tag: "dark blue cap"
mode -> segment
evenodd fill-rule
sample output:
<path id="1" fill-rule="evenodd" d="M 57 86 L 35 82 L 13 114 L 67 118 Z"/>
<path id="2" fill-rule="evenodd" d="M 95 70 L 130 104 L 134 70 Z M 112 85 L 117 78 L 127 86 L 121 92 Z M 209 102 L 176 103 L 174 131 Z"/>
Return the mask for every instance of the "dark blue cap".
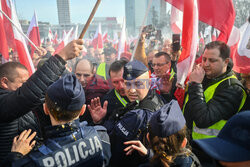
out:
<path id="1" fill-rule="evenodd" d="M 65 110 L 70 111 L 75 111 L 80 110 L 85 102 L 85 94 L 81 84 L 78 80 L 74 74 L 66 74 L 66 75 L 62 77 L 50 86 L 49 87 L 47 90 L 48 97 L 49 97 L 51 101 L 52 101 L 59 107 Z"/>
<path id="2" fill-rule="evenodd" d="M 148 68 L 141 62 L 137 60 L 134 60 L 130 62 L 125 65 L 124 68 L 123 79 L 128 80 L 132 80 L 138 77 L 144 73 L 148 71 Z"/>
<path id="3" fill-rule="evenodd" d="M 172 135 L 176 133 L 180 130 L 184 128 L 186 122 L 179 105 L 177 101 L 175 100 L 173 100 L 171 101 L 163 106 L 163 107 L 154 113 L 150 121 L 151 131 L 153 134 L 159 137 L 167 137 Z"/>
<path id="4" fill-rule="evenodd" d="M 196 140 L 195 141 L 208 155 L 217 160 L 228 162 L 232 162 L 249 161 L 250 159 L 250 111 L 245 111 L 235 115 L 230 119 L 227 122 L 219 133 L 217 137 L 213 138 L 206 139 Z"/>

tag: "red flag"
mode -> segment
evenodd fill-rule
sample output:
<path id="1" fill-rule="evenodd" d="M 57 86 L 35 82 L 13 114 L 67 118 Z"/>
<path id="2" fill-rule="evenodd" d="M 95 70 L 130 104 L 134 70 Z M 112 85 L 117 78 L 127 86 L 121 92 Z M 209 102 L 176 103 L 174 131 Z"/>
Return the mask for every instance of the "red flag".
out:
<path id="1" fill-rule="evenodd" d="M 191 71 L 193 66 L 196 55 L 197 48 L 198 44 L 198 13 L 197 0 L 189 0 L 184 2 L 183 22 L 182 35 L 182 47 L 183 49 L 178 62 L 177 67 L 177 82 L 183 85 L 186 78 Z"/>
<path id="2" fill-rule="evenodd" d="M 125 18 L 123 21 L 123 24 L 120 38 L 118 48 L 118 60 L 120 60 L 120 57 L 122 53 L 127 51 L 127 42 L 126 33 L 126 29 Z"/>
<path id="3" fill-rule="evenodd" d="M 32 42 L 37 46 L 40 46 L 41 44 L 39 29 L 37 19 L 36 13 L 34 11 L 34 15 L 30 23 L 27 33 L 27 35 Z M 31 54 L 32 56 L 35 50 L 36 50 L 34 46 L 32 44 L 28 44 L 31 46 Z"/>
<path id="4" fill-rule="evenodd" d="M 173 33 L 178 34 L 180 34 L 182 30 L 182 25 L 183 19 L 182 15 L 183 15 L 181 11 L 173 6 L 172 5 L 171 12 L 171 28 L 173 32 Z"/>
<path id="5" fill-rule="evenodd" d="M 49 29 L 48 35 L 49 41 L 52 41 L 53 37 L 53 34 L 50 28 Z"/>
<path id="6" fill-rule="evenodd" d="M 13 24 L 12 27 L 13 29 L 15 42 L 17 51 L 19 58 L 20 63 L 24 65 L 28 70 L 30 75 L 35 71 L 33 63 L 28 50 L 25 40 L 23 36 L 19 31 L 19 30 L 22 31 L 22 29 L 17 16 L 16 13 L 14 5 L 11 0 L 9 0 L 11 9 L 12 20 L 15 24 L 17 26 L 16 28 Z"/>
<path id="7" fill-rule="evenodd" d="M 250 26 L 249 22 L 247 22 L 239 29 L 235 27 L 233 27 L 228 43 L 229 47 L 230 45 L 231 53 L 231 57 L 234 63 L 233 70 L 238 73 L 246 73 L 246 74 L 250 73 L 250 30 Z"/>
<path id="8" fill-rule="evenodd" d="M 8 46 L 8 47 L 13 49 L 16 50 L 16 47 L 14 39 L 14 35 L 11 22 L 5 17 L 3 17 L 4 26 L 6 38 L 7 38 Z M 5 14 L 11 19 L 12 18 L 11 13 L 10 5 L 8 0 L 1 0 L 2 5 L 2 9 Z"/>
<path id="9" fill-rule="evenodd" d="M 113 45 L 113 47 L 116 49 L 118 49 L 118 44 L 119 42 L 118 35 L 115 31 L 114 34 L 113 43 L 112 41 Z"/>
<path id="10" fill-rule="evenodd" d="M 101 25 L 99 22 L 99 26 L 97 28 L 94 38 L 92 42 L 92 44 L 95 49 L 99 48 L 103 48 L 103 41 L 102 36 Z"/>
<path id="11" fill-rule="evenodd" d="M 1 12 L 0 15 L 0 37 L 1 41 L 0 48 L 0 52 L 6 61 L 7 60 L 9 59 L 8 48 L 7 38 L 6 38 L 4 26 L 3 20 L 3 16 Z M 1 1 L 0 3 L 0 8 L 2 11 Z"/>
<path id="12" fill-rule="evenodd" d="M 54 53 L 54 55 L 59 53 L 61 49 L 65 47 L 70 41 L 70 37 L 73 30 L 73 26 L 67 34 L 66 34 L 65 38 L 64 38 L 56 49 Z"/>
<path id="13" fill-rule="evenodd" d="M 232 0 L 198 0 L 199 18 L 199 20 L 212 26 L 221 31 L 221 32 L 217 40 L 227 42 L 234 24 L 235 16 L 235 11 L 234 9 Z M 183 8 L 184 0 L 166 0 L 164 1 L 168 2 L 174 6 L 182 11 L 183 11 Z"/>
<path id="14" fill-rule="evenodd" d="M 56 30 L 54 37 L 52 41 L 54 45 L 57 45 L 58 43 L 58 39 L 57 41 L 58 35 Z"/>

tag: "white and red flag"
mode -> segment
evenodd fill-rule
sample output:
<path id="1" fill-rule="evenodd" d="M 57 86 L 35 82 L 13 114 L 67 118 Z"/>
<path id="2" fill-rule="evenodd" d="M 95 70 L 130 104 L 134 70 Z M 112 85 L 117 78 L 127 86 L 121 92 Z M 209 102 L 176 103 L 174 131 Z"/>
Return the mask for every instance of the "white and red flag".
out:
<path id="1" fill-rule="evenodd" d="M 113 40 L 112 44 L 113 42 L 113 47 L 116 49 L 118 49 L 118 45 L 119 41 L 117 32 L 114 32 L 114 36 Z"/>
<path id="2" fill-rule="evenodd" d="M 183 85 L 188 75 L 191 71 L 195 60 L 198 43 L 198 11 L 197 0 L 187 0 L 189 1 L 184 1 L 183 19 L 182 38 L 182 47 L 183 49 L 178 62 L 177 65 L 177 82 Z"/>
<path id="3" fill-rule="evenodd" d="M 54 37 L 52 41 L 54 45 L 57 45 L 58 43 L 58 37 L 57 30 L 54 35 Z"/>
<path id="4" fill-rule="evenodd" d="M 76 30 L 71 32 L 69 43 L 70 42 L 73 40 L 74 40 L 78 38 L 78 24 L 75 29 Z M 72 28 L 73 30 L 73 27 Z"/>
<path id="5" fill-rule="evenodd" d="M 250 23 L 248 22 L 247 22 L 239 28 L 233 27 L 233 29 L 228 42 L 227 44 L 230 46 L 231 52 L 231 57 L 234 63 L 233 70 L 238 73 L 243 73 L 247 74 L 250 73 Z"/>
<path id="6" fill-rule="evenodd" d="M 126 27 L 125 18 L 123 21 L 123 24 L 120 38 L 118 48 L 118 60 L 120 60 L 120 58 L 121 54 L 127 51 L 127 42 L 126 31 Z"/>
<path id="7" fill-rule="evenodd" d="M 229 37 L 233 26 L 234 25 L 235 15 L 235 11 L 234 9 L 232 0 L 198 0 L 199 18 L 199 20 L 207 24 L 212 26 L 217 29 L 220 30 L 220 34 L 217 40 L 223 41 L 227 43 Z M 166 0 L 164 1 L 168 2 L 174 6 L 182 11 L 183 11 L 184 7 L 184 1 L 188 1 L 186 0 Z"/>
<path id="8" fill-rule="evenodd" d="M 70 37 L 72 33 L 73 29 L 73 26 L 68 33 L 66 35 L 59 45 L 56 49 L 54 55 L 60 52 L 60 50 L 66 46 L 70 41 Z"/>
<path id="9" fill-rule="evenodd" d="M 0 48 L 0 52 L 5 60 L 7 61 L 9 58 L 8 49 L 8 45 L 6 36 L 4 26 L 4 22 L 2 13 L 0 13 L 0 37 L 1 41 Z M 2 11 L 2 6 L 0 1 L 0 8 Z"/>
<path id="10" fill-rule="evenodd" d="M 183 12 L 176 8 L 177 7 L 172 6 L 171 11 L 171 20 L 170 18 L 171 24 L 171 28 L 173 33 L 176 34 L 180 34 L 182 31 L 183 15 Z"/>
<path id="11" fill-rule="evenodd" d="M 15 25 L 12 25 L 16 47 L 19 58 L 20 63 L 24 65 L 28 70 L 30 75 L 33 73 L 34 73 L 35 69 L 30 55 L 27 47 L 25 39 L 21 33 L 18 31 L 22 31 L 22 29 L 17 16 L 13 2 L 10 0 L 9 0 L 11 9 L 11 14 L 13 23 L 18 27 L 13 26 Z"/>
<path id="12" fill-rule="evenodd" d="M 103 43 L 102 34 L 101 25 L 99 22 L 99 24 L 96 31 L 94 38 L 92 42 L 92 44 L 95 49 L 99 48 L 103 48 Z"/>
<path id="13" fill-rule="evenodd" d="M 36 13 L 34 11 L 34 15 L 30 23 L 27 33 L 27 35 L 32 42 L 37 46 L 39 47 L 41 44 L 39 29 L 38 24 Z M 34 46 L 32 44 L 28 44 L 31 46 L 31 54 L 32 56 L 35 50 L 36 50 Z"/>
<path id="14" fill-rule="evenodd" d="M 54 37 L 53 38 L 53 34 L 50 28 L 49 27 L 48 38 L 50 42 L 52 41 Z"/>

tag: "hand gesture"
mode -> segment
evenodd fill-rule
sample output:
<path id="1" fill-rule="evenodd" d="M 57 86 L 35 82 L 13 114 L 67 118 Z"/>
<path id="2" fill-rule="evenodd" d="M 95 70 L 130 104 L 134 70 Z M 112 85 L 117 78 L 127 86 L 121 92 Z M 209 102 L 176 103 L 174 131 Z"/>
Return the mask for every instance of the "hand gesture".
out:
<path id="1" fill-rule="evenodd" d="M 40 57 L 41 57 L 47 54 L 47 50 L 42 47 L 38 47 L 40 46 L 36 47 L 39 49 L 35 51 L 38 55 Z"/>
<path id="2" fill-rule="evenodd" d="M 131 155 L 134 150 L 138 151 L 138 153 L 142 156 L 146 156 L 148 151 L 145 146 L 140 142 L 142 141 L 136 140 L 134 141 L 128 141 L 123 143 L 126 145 L 131 145 L 127 147 L 123 150 L 126 152 L 126 155 Z"/>
<path id="3" fill-rule="evenodd" d="M 205 73 L 204 69 L 199 65 L 201 64 L 197 65 L 191 73 L 189 79 L 190 82 L 202 83 L 203 79 L 204 79 Z"/>
<path id="4" fill-rule="evenodd" d="M 79 56 L 79 55 L 83 48 L 83 40 L 81 39 L 77 39 L 79 40 L 74 40 L 67 44 L 67 45 L 57 54 L 61 57 L 66 61 L 74 58 L 78 56 Z"/>
<path id="5" fill-rule="evenodd" d="M 172 88 L 172 84 L 174 76 L 170 81 L 170 78 L 171 74 L 169 73 L 164 74 L 161 78 L 160 83 L 156 83 L 158 84 L 158 89 L 159 87 L 160 92 L 164 94 L 164 93 L 168 93 L 170 92 Z"/>
<path id="6" fill-rule="evenodd" d="M 102 108 L 102 105 L 101 107 L 100 98 L 98 97 L 96 98 L 95 98 L 91 100 L 91 104 L 87 106 L 89 107 L 88 108 L 89 110 L 94 123 L 99 123 L 105 116 L 107 112 L 107 109 L 108 101 L 105 101 Z"/>
<path id="7" fill-rule="evenodd" d="M 32 129 L 27 130 L 29 131 L 25 130 L 19 135 L 21 136 L 17 136 L 14 138 L 11 150 L 11 152 L 18 152 L 22 154 L 23 155 L 25 155 L 29 153 L 35 145 L 36 141 L 35 140 L 31 143 L 30 143 L 32 139 L 36 136 L 36 132 L 33 132 L 30 136 L 31 130 Z"/>

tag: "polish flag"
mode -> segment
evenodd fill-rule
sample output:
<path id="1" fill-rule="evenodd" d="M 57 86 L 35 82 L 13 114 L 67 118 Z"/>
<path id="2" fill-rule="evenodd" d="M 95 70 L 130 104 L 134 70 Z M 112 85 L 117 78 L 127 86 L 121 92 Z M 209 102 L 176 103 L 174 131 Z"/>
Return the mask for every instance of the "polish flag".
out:
<path id="1" fill-rule="evenodd" d="M 16 50 L 15 40 L 14 39 L 14 35 L 11 22 L 5 17 L 3 17 L 4 27 L 5 31 L 5 35 L 7 39 L 8 47 L 13 49 Z M 11 11 L 9 1 L 7 0 L 1 0 L 1 4 L 3 12 L 11 19 L 12 19 Z"/>
<path id="2" fill-rule="evenodd" d="M 17 27 L 17 29 L 13 24 L 12 27 L 13 29 L 15 42 L 17 51 L 19 58 L 20 63 L 24 65 L 28 70 L 30 75 L 32 75 L 33 72 L 34 74 L 35 69 L 30 55 L 27 47 L 25 39 L 21 33 L 20 34 L 19 30 L 22 31 L 22 29 L 17 16 L 15 9 L 15 7 L 12 1 L 10 0 L 9 0 L 11 9 L 12 21 L 14 22 Z"/>
<path id="3" fill-rule="evenodd" d="M 221 32 L 217 40 L 224 41 L 226 44 L 227 42 L 234 24 L 235 16 L 235 11 L 234 9 L 232 0 L 198 0 L 199 18 L 199 20 L 207 24 L 212 26 L 217 29 Z M 171 4 L 180 10 L 183 11 L 184 7 L 184 1 L 186 0 L 164 0 L 167 2 Z"/>
<path id="4" fill-rule="evenodd" d="M 53 34 L 50 28 L 49 27 L 48 37 L 50 42 L 51 42 L 53 38 Z"/>
<path id="5" fill-rule="evenodd" d="M 182 38 L 182 47 L 183 49 L 178 62 L 177 65 L 177 82 L 183 85 L 188 75 L 191 71 L 196 57 L 196 53 L 198 44 L 198 16 L 198 11 L 197 0 L 187 0 L 189 1 L 184 1 L 183 19 Z"/>
<path id="6" fill-rule="evenodd" d="M 121 54 L 127 51 L 127 44 L 126 31 L 126 27 L 125 18 L 123 21 L 123 24 L 120 38 L 118 48 L 118 60 L 120 60 L 120 58 Z"/>
<path id="7" fill-rule="evenodd" d="M 199 42 L 203 47 L 205 44 L 204 37 L 202 31 L 200 31 L 200 38 Z"/>
<path id="8" fill-rule="evenodd" d="M 177 7 L 172 6 L 171 11 L 171 18 L 170 20 L 171 24 L 171 28 L 174 34 L 180 34 L 182 30 L 183 16 L 183 12 L 176 8 Z"/>
<path id="9" fill-rule="evenodd" d="M 248 22 L 247 22 L 239 28 L 233 27 L 229 40 L 227 44 L 230 46 L 231 52 L 231 57 L 234 63 L 233 70 L 238 73 L 243 73 L 247 74 L 250 73 L 250 30 L 250 23 Z"/>
<path id="10" fill-rule="evenodd" d="M 106 30 L 102 37 L 103 38 L 103 42 L 106 43 L 110 42 L 109 41 L 108 38 L 108 34 Z"/>
<path id="11" fill-rule="evenodd" d="M 7 61 L 9 58 L 8 49 L 8 45 L 6 36 L 4 26 L 4 22 L 2 13 L 0 13 L 0 37 L 1 41 L 0 48 L 0 52 L 3 56 L 3 58 Z M 2 6 L 0 1 L 0 8 L 2 11 Z"/>
<path id="12" fill-rule="evenodd" d="M 217 38 L 216 29 L 214 28 L 212 36 L 212 41 L 216 41 Z"/>
<path id="13" fill-rule="evenodd" d="M 66 34 L 65 38 L 64 38 L 56 49 L 54 55 L 59 53 L 61 50 L 62 49 L 70 42 L 70 37 L 73 30 L 73 26 L 67 34 Z"/>
<path id="14" fill-rule="evenodd" d="M 30 23 L 27 33 L 27 35 L 32 42 L 37 46 L 39 47 L 41 44 L 39 29 L 37 19 L 36 13 L 34 11 L 34 15 Z M 34 46 L 32 44 L 28 44 L 31 46 L 31 54 L 32 56 L 35 50 L 36 50 Z"/>
<path id="15" fill-rule="evenodd" d="M 69 43 L 70 42 L 73 40 L 74 40 L 78 38 L 78 24 L 75 29 L 76 30 L 71 32 Z M 73 27 L 72 28 L 73 30 Z"/>
<path id="16" fill-rule="evenodd" d="M 103 48 L 103 41 L 102 36 L 101 25 L 99 22 L 99 26 L 97 28 L 94 38 L 92 42 L 92 44 L 95 49 L 99 48 Z"/>
<path id="17" fill-rule="evenodd" d="M 54 35 L 54 37 L 52 41 L 54 45 L 57 45 L 58 43 L 58 38 L 57 40 L 58 37 L 57 30 Z"/>

